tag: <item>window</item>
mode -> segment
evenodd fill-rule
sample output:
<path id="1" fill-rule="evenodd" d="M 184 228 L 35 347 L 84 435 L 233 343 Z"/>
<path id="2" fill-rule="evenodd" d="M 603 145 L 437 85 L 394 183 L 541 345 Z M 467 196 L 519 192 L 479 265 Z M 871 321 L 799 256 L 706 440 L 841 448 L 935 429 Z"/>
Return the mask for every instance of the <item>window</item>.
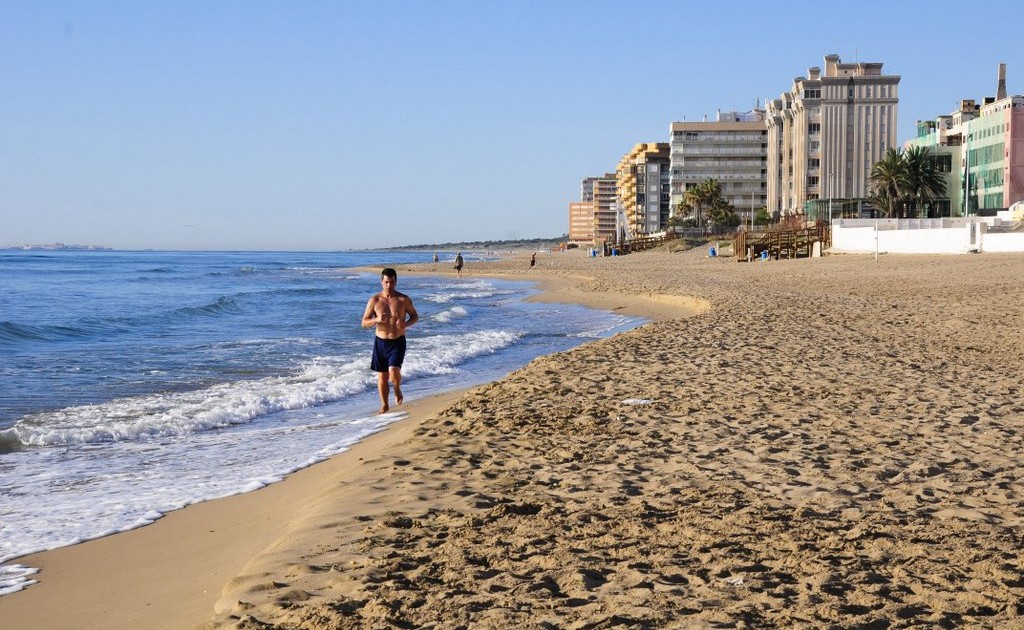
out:
<path id="1" fill-rule="evenodd" d="M 820 133 L 821 129 L 821 123 L 809 123 L 808 130 L 809 134 L 815 134 Z"/>
<path id="2" fill-rule="evenodd" d="M 820 158 L 810 158 L 808 161 L 808 169 L 816 169 L 820 167 Z"/>
<path id="3" fill-rule="evenodd" d="M 808 176 L 807 183 L 808 187 L 817 187 L 819 184 L 819 176 Z"/>

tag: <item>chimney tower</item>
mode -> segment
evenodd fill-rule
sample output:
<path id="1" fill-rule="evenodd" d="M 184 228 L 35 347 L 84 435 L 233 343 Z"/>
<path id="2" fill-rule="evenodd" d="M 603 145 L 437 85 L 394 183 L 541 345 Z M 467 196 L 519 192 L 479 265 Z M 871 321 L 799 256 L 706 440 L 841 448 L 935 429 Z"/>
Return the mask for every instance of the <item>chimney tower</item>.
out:
<path id="1" fill-rule="evenodd" d="M 1007 95 L 1006 90 L 1006 63 L 1000 63 L 998 67 L 998 82 L 996 100 L 1000 100 L 1005 99 Z"/>

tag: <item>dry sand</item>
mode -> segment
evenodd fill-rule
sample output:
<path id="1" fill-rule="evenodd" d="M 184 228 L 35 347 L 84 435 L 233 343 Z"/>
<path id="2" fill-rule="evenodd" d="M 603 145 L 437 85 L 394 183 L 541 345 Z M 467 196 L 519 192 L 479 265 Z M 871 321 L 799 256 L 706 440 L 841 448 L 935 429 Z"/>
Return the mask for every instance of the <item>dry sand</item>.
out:
<path id="1" fill-rule="evenodd" d="M 499 381 L 471 390 L 356 458 L 340 455 L 345 470 L 296 507 L 275 538 L 226 581 L 208 625 L 217 628 L 611 628 L 1024 627 L 1024 486 L 1019 458 L 1024 449 L 1024 255 L 841 257 L 741 264 L 695 251 L 591 259 L 578 253 L 538 255 L 538 267 L 528 271 L 528 257 L 467 265 L 468 275 L 513 273 L 540 281 L 563 299 L 587 295 L 609 308 L 648 313 L 660 321 L 535 361 Z"/>

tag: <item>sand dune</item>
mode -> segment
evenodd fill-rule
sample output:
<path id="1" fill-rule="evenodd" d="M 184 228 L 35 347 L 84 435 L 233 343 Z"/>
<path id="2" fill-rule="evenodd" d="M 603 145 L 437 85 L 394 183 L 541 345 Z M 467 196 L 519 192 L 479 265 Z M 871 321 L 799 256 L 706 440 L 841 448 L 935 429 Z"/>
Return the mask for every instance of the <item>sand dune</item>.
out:
<path id="1" fill-rule="evenodd" d="M 1024 627 L 1024 487 L 1019 457 L 1024 450 L 1024 258 L 1012 255 L 851 257 L 740 264 L 696 251 L 595 258 L 576 253 L 539 255 L 537 268 L 527 271 L 526 257 L 467 265 L 467 274 L 512 274 L 545 282 L 560 297 L 587 294 L 607 307 L 647 313 L 660 320 L 623 334 L 539 359 L 497 382 L 477 388 L 418 424 L 408 437 L 361 461 L 343 482 L 332 485 L 294 517 L 287 532 L 226 585 L 209 627 L 264 628 L 435 627 L 439 628 L 778 627 Z"/>

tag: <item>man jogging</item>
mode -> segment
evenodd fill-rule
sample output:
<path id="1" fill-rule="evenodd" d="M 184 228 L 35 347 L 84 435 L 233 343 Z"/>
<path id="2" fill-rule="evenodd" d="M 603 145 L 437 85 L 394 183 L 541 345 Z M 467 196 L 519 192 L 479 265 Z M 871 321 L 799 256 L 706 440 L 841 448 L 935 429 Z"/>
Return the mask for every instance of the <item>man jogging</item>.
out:
<path id="1" fill-rule="evenodd" d="M 384 268 L 381 273 L 382 290 L 369 299 L 362 318 L 362 327 L 376 326 L 374 347 L 371 362 L 371 369 L 378 373 L 378 388 L 381 404 L 378 414 L 389 412 L 389 383 L 394 385 L 396 405 L 401 405 L 403 401 L 401 389 L 401 369 L 406 349 L 405 330 L 419 320 L 418 314 L 410 298 L 396 290 L 397 274 L 393 268 Z"/>

